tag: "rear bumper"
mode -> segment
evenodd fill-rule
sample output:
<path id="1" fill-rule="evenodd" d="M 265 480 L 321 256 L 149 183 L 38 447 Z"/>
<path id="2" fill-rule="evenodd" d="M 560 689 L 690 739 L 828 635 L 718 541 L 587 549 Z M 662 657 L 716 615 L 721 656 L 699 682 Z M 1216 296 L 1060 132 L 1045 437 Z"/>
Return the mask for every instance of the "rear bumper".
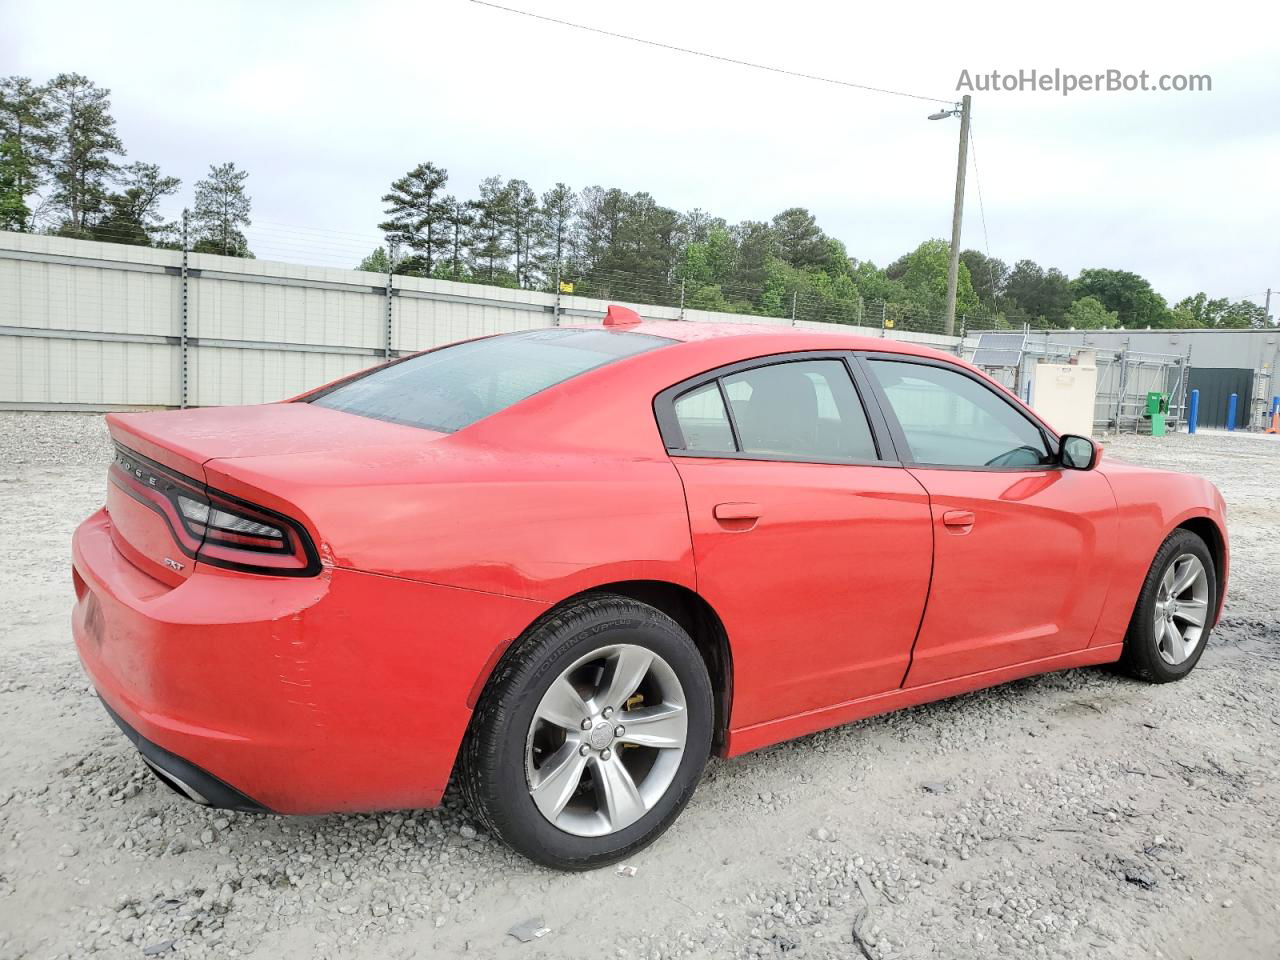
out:
<path id="1" fill-rule="evenodd" d="M 82 524 L 72 540 L 76 597 L 72 628 L 82 663 L 105 705 L 149 762 L 212 804 L 287 813 L 313 813 L 425 807 L 439 803 L 470 716 L 471 698 L 498 652 L 544 609 L 530 601 L 333 568 L 313 578 L 279 578 L 230 573 L 201 565 L 178 587 L 159 583 L 128 561 L 112 542 L 109 515 L 101 510 Z"/>
<path id="2" fill-rule="evenodd" d="M 103 701 L 104 709 L 134 745 L 157 777 L 176 792 L 197 803 L 214 807 L 249 812 L 270 812 L 260 804 L 201 768 L 148 740 L 135 730 Z"/>

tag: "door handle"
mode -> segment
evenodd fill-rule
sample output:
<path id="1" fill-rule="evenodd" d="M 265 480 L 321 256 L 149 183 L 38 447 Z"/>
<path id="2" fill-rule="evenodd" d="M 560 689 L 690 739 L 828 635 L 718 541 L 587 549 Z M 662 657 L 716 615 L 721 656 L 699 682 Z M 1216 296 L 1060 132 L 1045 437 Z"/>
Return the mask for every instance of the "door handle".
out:
<path id="1" fill-rule="evenodd" d="M 716 504 L 713 510 L 714 517 L 719 520 L 758 520 L 761 514 L 761 508 L 759 504 L 748 502 L 728 502 Z"/>
<path id="2" fill-rule="evenodd" d="M 976 517 L 972 511 L 962 510 L 951 510 L 943 513 L 942 518 L 943 524 L 958 533 L 966 533 L 974 525 Z"/>

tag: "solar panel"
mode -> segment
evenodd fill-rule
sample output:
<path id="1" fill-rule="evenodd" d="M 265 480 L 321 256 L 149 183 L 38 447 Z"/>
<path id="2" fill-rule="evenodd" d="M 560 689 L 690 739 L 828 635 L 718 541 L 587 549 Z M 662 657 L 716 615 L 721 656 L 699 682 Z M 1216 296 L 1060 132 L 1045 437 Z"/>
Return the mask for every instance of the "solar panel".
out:
<path id="1" fill-rule="evenodd" d="M 1022 331 L 1012 333 L 981 333 L 972 361 L 977 367 L 1016 367 L 1020 365 L 1025 346 L 1026 335 Z"/>

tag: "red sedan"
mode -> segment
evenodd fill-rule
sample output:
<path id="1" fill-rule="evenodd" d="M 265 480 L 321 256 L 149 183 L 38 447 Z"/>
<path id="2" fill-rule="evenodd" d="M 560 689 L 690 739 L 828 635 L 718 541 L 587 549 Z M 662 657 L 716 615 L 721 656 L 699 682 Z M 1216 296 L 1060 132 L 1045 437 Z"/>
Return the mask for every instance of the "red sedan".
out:
<path id="1" fill-rule="evenodd" d="M 1088 438 L 1059 435 L 1001 386 L 956 358 L 906 342 L 756 326 L 646 323 L 616 307 L 605 326 L 535 330 L 462 342 L 388 363 L 281 404 L 108 416 L 115 449 L 105 504 L 74 535 L 75 637 L 83 663 L 109 711 L 163 782 L 196 801 L 239 809 L 308 813 L 434 806 L 456 774 L 475 813 L 495 835 L 538 862 L 577 870 L 613 861 L 654 840 L 684 808 L 712 751 L 729 756 L 885 711 L 1061 668 L 1115 662 L 1149 682 L 1177 681 L 1194 667 L 1221 610 L 1229 566 L 1223 500 L 1214 485 L 1196 477 L 1100 461 L 1100 448 Z"/>

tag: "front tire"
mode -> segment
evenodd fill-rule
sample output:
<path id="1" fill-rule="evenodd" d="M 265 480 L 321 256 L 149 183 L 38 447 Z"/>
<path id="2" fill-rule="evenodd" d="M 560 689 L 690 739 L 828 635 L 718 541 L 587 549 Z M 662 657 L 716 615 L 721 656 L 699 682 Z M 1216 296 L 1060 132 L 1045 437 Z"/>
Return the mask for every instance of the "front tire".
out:
<path id="1" fill-rule="evenodd" d="M 1205 649 L 1216 609 L 1217 587 L 1213 559 L 1203 540 L 1189 530 L 1177 529 L 1167 538 L 1157 552 L 1142 588 L 1125 640 L 1120 666 L 1132 675 L 1149 682 L 1166 683 L 1184 678 L 1194 667 Z"/>
<path id="2" fill-rule="evenodd" d="M 618 595 L 602 594 L 585 597 L 536 623 L 499 665 L 479 701 L 463 749 L 461 784 L 470 807 L 494 835 L 535 862 L 562 869 L 584 870 L 614 862 L 652 842 L 673 822 L 693 794 L 712 747 L 713 707 L 710 680 L 701 654 L 683 628 L 657 609 Z"/>

